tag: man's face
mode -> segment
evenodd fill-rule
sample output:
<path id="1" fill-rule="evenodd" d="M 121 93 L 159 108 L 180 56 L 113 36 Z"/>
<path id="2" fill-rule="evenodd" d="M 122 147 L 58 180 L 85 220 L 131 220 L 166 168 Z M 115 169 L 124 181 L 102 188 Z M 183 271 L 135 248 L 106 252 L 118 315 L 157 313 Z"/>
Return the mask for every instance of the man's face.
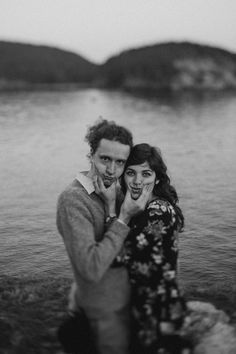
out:
<path id="1" fill-rule="evenodd" d="M 94 166 L 97 175 L 101 177 L 105 186 L 108 187 L 115 181 L 120 177 L 123 172 L 125 163 L 129 155 L 130 151 L 130 145 L 125 145 L 119 142 L 115 141 L 111 141 L 106 139 L 102 139 L 99 144 L 95 153 L 91 157 L 91 162 Z"/>

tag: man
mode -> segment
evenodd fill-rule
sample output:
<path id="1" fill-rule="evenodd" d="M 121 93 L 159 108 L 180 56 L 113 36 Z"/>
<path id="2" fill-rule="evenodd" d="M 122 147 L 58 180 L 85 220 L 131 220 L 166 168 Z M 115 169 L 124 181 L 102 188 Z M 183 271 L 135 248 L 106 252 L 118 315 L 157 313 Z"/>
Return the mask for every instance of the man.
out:
<path id="1" fill-rule="evenodd" d="M 108 198 L 113 198 L 116 182 L 123 172 L 125 164 L 133 144 L 131 133 L 125 128 L 105 120 L 101 120 L 89 129 L 86 138 L 90 146 L 90 157 L 91 167 L 89 171 L 81 173 L 76 178 L 59 197 L 57 213 L 57 223 L 58 229 L 62 236 L 71 262 L 75 281 L 71 289 L 69 308 L 75 312 L 79 307 L 83 309 L 89 321 L 94 337 L 96 348 L 99 354 L 127 354 L 129 342 L 129 302 L 130 290 L 127 272 L 124 267 L 113 267 L 112 262 L 120 251 L 124 241 L 129 231 L 128 223 L 132 215 L 137 212 L 137 206 L 122 207 L 117 219 L 113 218 L 114 210 L 106 210 L 104 201 L 95 191 L 99 185 Z M 109 224 L 105 221 L 111 216 Z"/>

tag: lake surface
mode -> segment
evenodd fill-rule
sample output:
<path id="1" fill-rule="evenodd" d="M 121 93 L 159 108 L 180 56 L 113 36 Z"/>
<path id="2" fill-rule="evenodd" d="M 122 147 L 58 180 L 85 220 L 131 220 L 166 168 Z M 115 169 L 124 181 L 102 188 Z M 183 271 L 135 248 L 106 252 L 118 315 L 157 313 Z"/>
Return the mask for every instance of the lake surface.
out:
<path id="1" fill-rule="evenodd" d="M 236 95 L 197 95 L 186 94 L 179 97 L 140 97 L 125 93 L 88 89 L 73 91 L 0 93 L 0 181 L 1 185 L 0 204 L 1 215 L 0 222 L 0 276 L 69 276 L 70 267 L 62 240 L 56 229 L 55 220 L 56 204 L 58 195 L 71 181 L 79 170 L 88 169 L 88 147 L 84 141 L 87 126 L 94 123 L 98 116 L 114 120 L 132 131 L 136 142 L 147 142 L 161 148 L 165 160 L 173 183 L 177 189 L 186 221 L 185 232 L 180 235 L 180 280 L 185 287 L 193 286 L 203 291 L 211 289 L 212 293 L 222 291 L 232 298 L 236 293 L 236 115 Z"/>

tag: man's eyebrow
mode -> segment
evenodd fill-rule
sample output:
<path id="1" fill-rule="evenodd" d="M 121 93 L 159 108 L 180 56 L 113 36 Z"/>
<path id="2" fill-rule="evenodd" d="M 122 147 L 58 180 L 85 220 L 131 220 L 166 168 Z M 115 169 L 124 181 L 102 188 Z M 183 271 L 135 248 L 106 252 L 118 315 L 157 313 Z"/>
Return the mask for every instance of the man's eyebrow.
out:
<path id="1" fill-rule="evenodd" d="M 110 156 L 104 153 L 100 153 L 99 156 L 106 157 L 110 158 Z"/>
<path id="2" fill-rule="evenodd" d="M 121 157 L 119 158 L 120 157 L 114 158 L 113 157 L 109 155 L 104 153 L 100 153 L 99 155 L 100 157 L 104 157 L 118 161 L 121 161 L 126 162 L 127 159 L 125 159 Z"/>

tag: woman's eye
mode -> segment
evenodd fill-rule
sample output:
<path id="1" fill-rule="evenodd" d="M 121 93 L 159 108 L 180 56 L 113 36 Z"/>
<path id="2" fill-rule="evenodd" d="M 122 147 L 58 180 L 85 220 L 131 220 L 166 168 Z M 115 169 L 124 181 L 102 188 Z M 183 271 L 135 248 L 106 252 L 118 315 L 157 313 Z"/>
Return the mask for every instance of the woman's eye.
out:
<path id="1" fill-rule="evenodd" d="M 131 171 L 126 171 L 126 175 L 129 176 L 133 176 L 135 174 Z"/>
<path id="2" fill-rule="evenodd" d="M 143 173 L 143 176 L 146 177 L 151 177 L 151 174 L 149 173 Z"/>

